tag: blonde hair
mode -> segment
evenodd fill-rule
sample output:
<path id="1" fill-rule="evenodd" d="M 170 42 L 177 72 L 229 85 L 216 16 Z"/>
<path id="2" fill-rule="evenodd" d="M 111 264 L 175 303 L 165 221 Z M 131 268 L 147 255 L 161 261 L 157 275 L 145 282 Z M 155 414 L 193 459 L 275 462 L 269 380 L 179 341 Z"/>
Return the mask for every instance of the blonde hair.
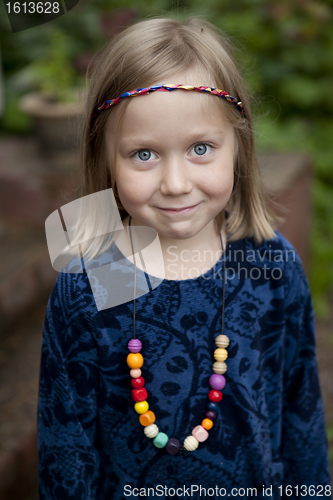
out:
<path id="1" fill-rule="evenodd" d="M 110 42 L 97 56 L 88 72 L 90 84 L 86 106 L 86 116 L 81 141 L 81 154 L 83 169 L 83 196 L 109 188 L 113 190 L 122 221 L 127 213 L 120 201 L 115 184 L 115 160 L 110 166 L 107 154 L 105 139 L 105 131 L 108 119 L 114 108 L 102 112 L 95 119 L 95 108 L 107 100 L 118 96 L 127 91 L 152 85 L 157 81 L 165 84 L 174 74 L 194 68 L 202 69 L 213 82 L 216 88 L 224 90 L 243 103 L 245 118 L 241 117 L 235 106 L 218 97 L 210 96 L 220 108 L 223 116 L 234 128 L 237 147 L 234 170 L 234 184 L 231 196 L 225 208 L 228 212 L 226 227 L 231 241 L 252 236 L 258 245 L 265 239 L 275 238 L 274 225 L 282 219 L 273 214 L 266 206 L 267 196 L 259 170 L 255 149 L 253 127 L 249 98 L 244 88 L 241 76 L 232 54 L 234 47 L 218 28 L 207 21 L 191 16 L 182 21 L 163 16 L 141 21 L 127 28 L 112 38 Z M 131 98 L 127 98 L 115 106 L 123 106 L 118 118 L 116 130 Z M 215 218 L 220 232 L 224 219 L 224 210 Z M 143 96 L 137 98 L 144 99 L 149 97 Z M 202 85 L 207 85 L 203 80 Z"/>

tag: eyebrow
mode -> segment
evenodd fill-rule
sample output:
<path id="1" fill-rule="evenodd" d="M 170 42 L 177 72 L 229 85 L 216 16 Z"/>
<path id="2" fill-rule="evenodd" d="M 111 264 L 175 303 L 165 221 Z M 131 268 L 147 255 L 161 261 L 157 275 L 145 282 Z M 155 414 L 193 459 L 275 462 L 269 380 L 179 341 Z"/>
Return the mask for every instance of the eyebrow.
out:
<path id="1" fill-rule="evenodd" d="M 219 136 L 224 135 L 225 132 L 221 129 L 209 129 L 209 130 L 190 132 L 192 133 L 185 138 L 185 141 L 190 142 L 197 140 L 219 135 Z M 152 139 L 148 137 L 139 137 L 132 136 L 127 139 L 120 139 L 119 141 L 122 145 L 129 146 L 132 144 L 135 144 L 139 146 L 147 143 L 148 142 L 152 141 Z"/>

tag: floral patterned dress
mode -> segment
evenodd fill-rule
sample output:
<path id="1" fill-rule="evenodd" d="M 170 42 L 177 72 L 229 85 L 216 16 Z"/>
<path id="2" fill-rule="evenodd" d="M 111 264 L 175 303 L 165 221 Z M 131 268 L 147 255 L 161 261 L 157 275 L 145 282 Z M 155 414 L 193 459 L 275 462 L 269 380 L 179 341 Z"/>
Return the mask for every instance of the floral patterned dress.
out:
<path id="1" fill-rule="evenodd" d="M 71 274 L 60 273 L 49 300 L 45 319 L 41 360 L 38 412 L 39 479 L 40 500 L 113 500 L 142 497 L 171 498 L 218 498 L 222 496 L 250 499 L 249 487 L 260 498 L 298 498 L 317 498 L 309 488 L 312 484 L 318 497 L 330 498 L 329 471 L 325 426 L 315 350 L 314 318 L 310 291 L 300 258 L 290 243 L 277 230 L 275 238 L 256 246 L 252 237 L 227 243 L 225 258 L 226 269 L 224 334 L 229 337 L 226 382 L 217 417 L 207 439 L 194 452 L 184 451 L 174 456 L 157 447 L 145 436 L 131 396 L 131 379 L 126 361 L 129 340 L 133 337 L 133 301 L 103 310 L 97 309 L 88 272 L 78 273 L 74 264 Z M 221 333 L 222 291 L 222 256 L 214 267 L 199 277 L 181 281 L 163 280 L 161 284 L 136 300 L 136 333 L 143 345 L 141 352 L 144 358 L 142 370 L 150 408 L 156 414 L 156 423 L 161 431 L 182 442 L 204 418 L 215 346 L 214 339 Z M 110 250 L 116 260 L 122 256 L 114 244 Z M 292 496 L 285 494 L 288 484 L 292 490 Z M 138 276 L 149 277 L 138 269 Z"/>

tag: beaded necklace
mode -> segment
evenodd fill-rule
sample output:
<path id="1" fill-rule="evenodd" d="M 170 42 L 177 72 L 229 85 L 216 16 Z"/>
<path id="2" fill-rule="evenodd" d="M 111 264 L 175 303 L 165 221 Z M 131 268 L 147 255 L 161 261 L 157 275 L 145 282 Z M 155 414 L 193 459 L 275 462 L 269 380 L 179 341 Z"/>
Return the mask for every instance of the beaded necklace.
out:
<path id="1" fill-rule="evenodd" d="M 128 348 L 130 352 L 127 357 L 127 363 L 130 368 L 132 391 L 132 397 L 135 402 L 134 409 L 139 415 L 140 424 L 144 427 L 144 434 L 149 438 L 153 439 L 153 444 L 158 448 L 165 448 L 166 452 L 172 455 L 176 455 L 180 449 L 184 449 L 188 451 L 193 451 L 197 449 L 200 442 L 204 442 L 209 436 L 208 432 L 213 426 L 213 422 L 217 415 L 216 411 L 218 407 L 217 403 L 221 401 L 223 396 L 221 390 L 225 387 L 226 381 L 223 375 L 227 369 L 225 361 L 228 357 L 227 348 L 229 344 L 229 338 L 223 334 L 224 324 L 225 280 L 225 262 L 223 242 L 220 233 L 220 238 L 223 257 L 223 280 L 222 303 L 222 333 L 216 337 L 215 342 L 217 348 L 214 352 L 215 361 L 212 367 L 213 373 L 209 379 L 209 384 L 211 388 L 208 394 L 208 402 L 205 417 L 200 424 L 192 430 L 192 434 L 185 439 L 183 445 L 174 437 L 169 437 L 164 433 L 159 430 L 158 426 L 154 423 L 156 419 L 154 412 L 149 409 L 149 405 L 147 401 L 148 393 L 144 386 L 145 382 L 141 370 L 144 360 L 140 352 L 142 348 L 142 344 L 140 340 L 136 338 L 135 327 L 135 302 L 136 280 L 136 265 L 135 256 L 132 238 L 131 223 L 131 215 L 129 220 L 130 238 L 135 271 L 134 276 L 133 322 L 133 337 L 128 343 Z"/>

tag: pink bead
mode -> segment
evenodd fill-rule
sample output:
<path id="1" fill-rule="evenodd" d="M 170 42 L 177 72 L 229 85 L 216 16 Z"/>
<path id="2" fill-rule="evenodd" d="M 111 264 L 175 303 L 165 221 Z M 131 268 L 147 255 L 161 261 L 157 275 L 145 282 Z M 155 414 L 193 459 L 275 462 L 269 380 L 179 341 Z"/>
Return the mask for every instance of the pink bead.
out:
<path id="1" fill-rule="evenodd" d="M 131 369 L 130 372 L 131 377 L 136 378 L 140 377 L 142 372 L 141 373 L 141 369 Z"/>
<path id="2" fill-rule="evenodd" d="M 208 438 L 209 434 L 201 425 L 198 425 L 192 430 L 192 434 L 199 442 L 203 442 Z"/>
<path id="3" fill-rule="evenodd" d="M 226 381 L 224 376 L 219 374 L 213 374 L 211 376 L 210 375 L 209 384 L 212 389 L 220 391 L 225 387 Z"/>
<path id="4" fill-rule="evenodd" d="M 129 351 L 133 353 L 137 353 L 141 350 L 142 346 L 142 344 L 140 340 L 138 339 L 131 339 L 128 343 L 128 347 Z"/>

